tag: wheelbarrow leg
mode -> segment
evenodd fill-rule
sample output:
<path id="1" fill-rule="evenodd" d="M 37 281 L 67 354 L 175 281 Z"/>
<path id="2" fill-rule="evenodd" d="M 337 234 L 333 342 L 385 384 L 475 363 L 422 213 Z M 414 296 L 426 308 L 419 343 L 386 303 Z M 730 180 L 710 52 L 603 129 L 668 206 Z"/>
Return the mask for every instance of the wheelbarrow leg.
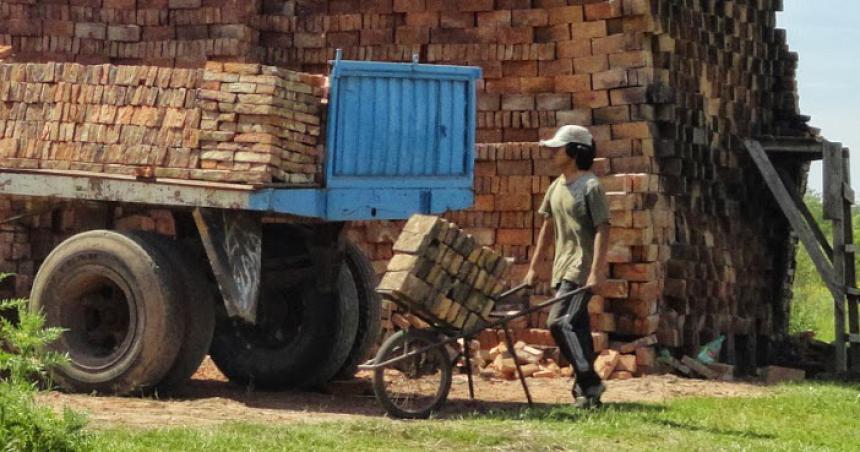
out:
<path id="1" fill-rule="evenodd" d="M 513 358 L 515 363 L 516 369 L 524 391 L 530 408 L 533 404 L 532 398 L 524 375 L 521 368 L 507 324 L 504 325 L 504 330 L 507 347 Z"/>
<path id="2" fill-rule="evenodd" d="M 473 374 L 471 362 L 470 338 L 464 338 L 464 349 L 465 363 L 467 368 L 467 372 L 469 393 L 470 400 L 475 400 L 474 391 Z"/>

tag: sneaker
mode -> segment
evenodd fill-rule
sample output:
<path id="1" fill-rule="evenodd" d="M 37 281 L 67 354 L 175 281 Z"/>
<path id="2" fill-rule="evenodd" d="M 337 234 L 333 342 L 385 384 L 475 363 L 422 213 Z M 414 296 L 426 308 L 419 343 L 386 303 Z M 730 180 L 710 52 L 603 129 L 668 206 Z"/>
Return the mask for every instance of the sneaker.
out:
<path id="1" fill-rule="evenodd" d="M 582 395 L 578 395 L 579 390 L 574 390 L 574 398 L 575 396 L 574 407 L 582 409 L 594 409 L 602 407 L 601 397 L 606 388 L 602 383 L 597 384 L 597 385 L 590 387 L 584 391 Z"/>
<path id="2" fill-rule="evenodd" d="M 582 396 L 576 398 L 573 404 L 574 408 L 586 410 L 596 408 L 594 401 L 590 398 Z"/>
<path id="3" fill-rule="evenodd" d="M 584 396 L 598 401 L 599 402 L 602 396 L 606 389 L 605 385 L 601 382 L 584 390 Z"/>

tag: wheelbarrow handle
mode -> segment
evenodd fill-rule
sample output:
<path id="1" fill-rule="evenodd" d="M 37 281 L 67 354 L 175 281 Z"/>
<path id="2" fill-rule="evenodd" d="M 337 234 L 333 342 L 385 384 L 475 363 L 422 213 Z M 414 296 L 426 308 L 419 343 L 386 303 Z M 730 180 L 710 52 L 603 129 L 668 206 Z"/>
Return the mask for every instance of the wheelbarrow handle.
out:
<path id="1" fill-rule="evenodd" d="M 498 295 L 497 299 L 494 301 L 499 302 L 510 296 L 523 290 L 530 287 L 530 284 L 523 283 L 517 286 L 516 286 L 509 290 Z"/>

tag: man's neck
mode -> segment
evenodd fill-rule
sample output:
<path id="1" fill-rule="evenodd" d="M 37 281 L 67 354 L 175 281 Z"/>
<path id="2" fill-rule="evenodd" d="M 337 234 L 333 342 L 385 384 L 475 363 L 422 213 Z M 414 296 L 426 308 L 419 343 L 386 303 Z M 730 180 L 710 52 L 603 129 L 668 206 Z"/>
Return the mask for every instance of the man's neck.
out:
<path id="1" fill-rule="evenodd" d="M 562 171 L 562 175 L 563 175 L 567 183 L 572 183 L 587 172 L 580 169 L 574 165 L 569 166 L 571 167 L 566 168 Z"/>

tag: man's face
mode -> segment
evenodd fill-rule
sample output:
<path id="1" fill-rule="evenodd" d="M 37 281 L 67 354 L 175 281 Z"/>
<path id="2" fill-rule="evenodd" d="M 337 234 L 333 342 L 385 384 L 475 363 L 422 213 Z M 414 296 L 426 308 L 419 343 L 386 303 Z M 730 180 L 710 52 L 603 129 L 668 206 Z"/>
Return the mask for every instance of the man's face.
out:
<path id="1" fill-rule="evenodd" d="M 564 147 L 553 149 L 553 155 L 552 160 L 554 165 L 556 169 L 561 170 L 566 168 L 570 164 L 572 160 L 567 154 Z"/>

